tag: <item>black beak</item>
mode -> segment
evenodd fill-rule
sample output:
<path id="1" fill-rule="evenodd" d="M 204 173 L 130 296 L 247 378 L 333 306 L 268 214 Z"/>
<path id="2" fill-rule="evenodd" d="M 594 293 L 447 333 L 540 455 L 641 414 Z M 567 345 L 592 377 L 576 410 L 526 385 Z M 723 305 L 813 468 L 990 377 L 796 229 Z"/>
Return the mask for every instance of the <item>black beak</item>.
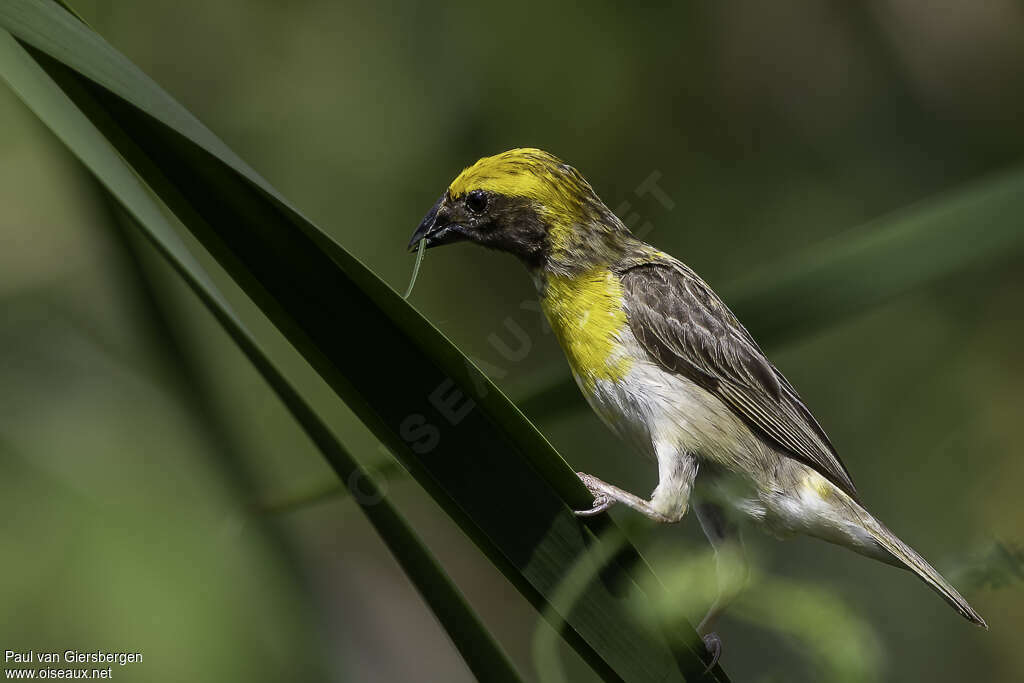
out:
<path id="1" fill-rule="evenodd" d="M 458 224 L 448 223 L 444 214 L 438 221 L 439 209 L 444 199 L 443 194 L 424 218 L 414 233 L 408 246 L 409 251 L 414 251 L 421 240 L 426 240 L 425 248 L 448 244 L 465 239 L 464 227 Z"/>

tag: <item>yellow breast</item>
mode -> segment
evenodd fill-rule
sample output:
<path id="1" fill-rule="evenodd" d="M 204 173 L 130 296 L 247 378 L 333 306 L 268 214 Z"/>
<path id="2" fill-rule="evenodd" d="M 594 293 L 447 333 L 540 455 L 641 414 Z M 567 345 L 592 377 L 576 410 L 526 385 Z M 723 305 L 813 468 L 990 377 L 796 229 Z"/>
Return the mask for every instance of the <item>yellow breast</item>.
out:
<path id="1" fill-rule="evenodd" d="M 571 367 L 586 389 L 592 390 L 598 379 L 617 381 L 625 377 L 632 365 L 632 360 L 624 351 L 618 340 L 618 335 L 626 323 L 621 284 L 617 276 L 605 268 L 597 268 L 575 276 L 547 276 L 541 300 L 542 307 L 565 352 Z"/>

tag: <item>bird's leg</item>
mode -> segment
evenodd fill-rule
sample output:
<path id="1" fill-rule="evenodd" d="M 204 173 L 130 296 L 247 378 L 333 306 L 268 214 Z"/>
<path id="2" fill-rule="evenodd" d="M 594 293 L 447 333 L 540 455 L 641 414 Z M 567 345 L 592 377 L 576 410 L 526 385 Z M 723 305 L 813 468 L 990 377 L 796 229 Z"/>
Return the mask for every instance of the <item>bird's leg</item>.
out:
<path id="1" fill-rule="evenodd" d="M 659 451 L 659 486 L 655 489 L 650 502 L 586 473 L 577 473 L 583 483 L 594 496 L 594 502 L 591 509 L 576 511 L 577 516 L 590 516 L 602 513 L 616 503 L 621 503 L 658 522 L 671 523 L 680 521 L 686 513 L 690 493 L 697 468 L 696 462 L 693 456 L 673 450 L 663 458 Z"/>
<path id="2" fill-rule="evenodd" d="M 579 472 L 577 474 L 583 483 L 594 496 L 594 503 L 591 508 L 584 510 L 576 510 L 575 514 L 579 516 L 592 516 L 602 513 L 617 503 L 621 503 L 639 512 L 656 521 L 668 523 L 679 521 L 680 517 L 671 517 L 656 510 L 650 501 L 644 500 L 637 496 L 605 482 L 589 474 Z"/>
<path id="3" fill-rule="evenodd" d="M 722 642 L 718 634 L 714 632 L 714 626 L 718 618 L 739 593 L 746 581 L 748 574 L 748 570 L 739 527 L 727 517 L 722 507 L 715 503 L 701 502 L 694 506 L 697 517 L 705 534 L 715 551 L 717 570 L 718 593 L 714 602 L 697 628 L 697 632 L 701 635 L 711 658 L 708 669 L 713 668 L 717 663 L 722 651 Z"/>

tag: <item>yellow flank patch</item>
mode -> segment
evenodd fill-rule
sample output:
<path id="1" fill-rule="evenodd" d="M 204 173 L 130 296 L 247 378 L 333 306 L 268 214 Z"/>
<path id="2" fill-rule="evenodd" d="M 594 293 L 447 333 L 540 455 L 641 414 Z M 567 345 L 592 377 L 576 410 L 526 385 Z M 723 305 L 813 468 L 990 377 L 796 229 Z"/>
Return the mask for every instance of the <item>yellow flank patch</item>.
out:
<path id="1" fill-rule="evenodd" d="M 618 381 L 624 378 L 632 366 L 632 359 L 623 353 L 616 336 L 626 323 L 625 311 L 622 306 L 623 294 L 620 280 L 606 268 L 597 268 L 579 275 L 569 276 L 548 275 L 541 302 L 544 311 L 564 350 L 573 370 L 588 390 L 592 390 L 598 379 Z"/>
<path id="2" fill-rule="evenodd" d="M 815 472 L 810 472 L 803 480 L 803 485 L 806 489 L 815 493 L 820 499 L 825 500 L 832 494 L 832 488 L 830 483 L 822 476 Z"/>

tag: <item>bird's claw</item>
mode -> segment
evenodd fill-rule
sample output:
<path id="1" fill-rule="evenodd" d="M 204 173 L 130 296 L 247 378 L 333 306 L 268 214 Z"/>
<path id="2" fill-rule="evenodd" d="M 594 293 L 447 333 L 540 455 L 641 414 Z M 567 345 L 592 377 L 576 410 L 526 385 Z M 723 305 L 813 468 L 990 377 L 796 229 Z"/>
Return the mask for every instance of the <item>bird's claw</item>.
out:
<path id="1" fill-rule="evenodd" d="M 722 649 L 722 641 L 717 633 L 707 633 L 702 638 L 706 649 L 710 657 L 710 661 L 707 664 L 704 672 L 705 674 L 712 670 L 717 664 L 721 655 Z"/>
<path id="2" fill-rule="evenodd" d="M 583 510 L 574 510 L 575 515 L 580 516 L 594 516 L 604 512 L 614 505 L 616 501 L 605 494 L 602 490 L 600 485 L 600 481 L 591 475 L 581 472 L 577 472 L 577 475 L 593 496 L 593 503 L 591 508 Z"/>
<path id="3" fill-rule="evenodd" d="M 594 516 L 604 512 L 610 508 L 615 502 L 603 494 L 595 495 L 593 504 L 591 508 L 582 510 L 574 510 L 574 514 L 578 516 Z"/>

